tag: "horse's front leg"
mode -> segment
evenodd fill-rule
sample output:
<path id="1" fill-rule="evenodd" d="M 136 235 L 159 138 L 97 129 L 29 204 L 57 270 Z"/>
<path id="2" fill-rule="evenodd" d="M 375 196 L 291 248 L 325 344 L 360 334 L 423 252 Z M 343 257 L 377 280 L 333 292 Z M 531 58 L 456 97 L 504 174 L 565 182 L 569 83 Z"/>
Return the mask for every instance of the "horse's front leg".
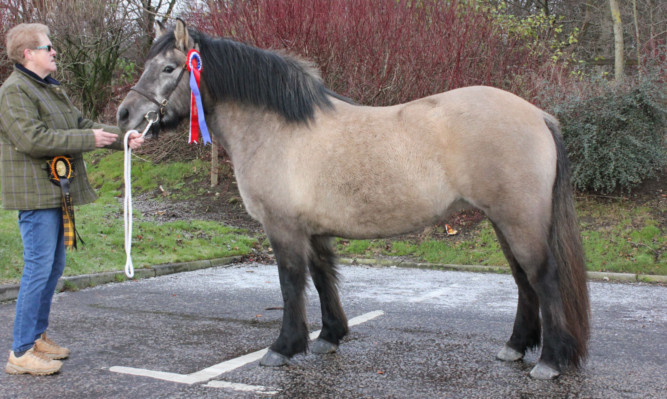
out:
<path id="1" fill-rule="evenodd" d="M 261 365 L 274 367 L 285 365 L 293 355 L 306 351 L 308 344 L 308 332 L 306 320 L 304 294 L 306 282 L 307 249 L 308 241 L 295 239 L 286 232 L 280 237 L 269 237 L 277 260 L 281 290 L 284 304 L 282 327 L 278 338 L 271 346 L 260 362 Z M 289 243 L 282 239 L 283 236 L 290 236 Z"/>
<path id="2" fill-rule="evenodd" d="M 332 353 L 336 351 L 341 340 L 348 332 L 347 320 L 339 299 L 337 284 L 336 258 L 332 248 L 332 239 L 328 237 L 311 237 L 311 249 L 309 264 L 310 274 L 320 298 L 322 317 L 322 329 L 318 338 L 311 347 L 311 352 L 321 354 Z"/>

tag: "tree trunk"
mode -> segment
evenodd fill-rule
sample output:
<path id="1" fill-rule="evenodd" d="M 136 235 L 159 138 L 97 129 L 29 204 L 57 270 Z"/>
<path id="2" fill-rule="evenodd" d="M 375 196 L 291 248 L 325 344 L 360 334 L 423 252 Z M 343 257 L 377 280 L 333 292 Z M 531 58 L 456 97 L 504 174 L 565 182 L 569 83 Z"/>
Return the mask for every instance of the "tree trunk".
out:
<path id="1" fill-rule="evenodd" d="M 611 10 L 614 38 L 615 69 L 614 67 L 615 81 L 622 81 L 624 74 L 624 53 L 623 30 L 619 5 L 617 0 L 609 0 Z"/>
<path id="2" fill-rule="evenodd" d="M 170 19 L 175 5 L 176 4 L 176 0 L 171 0 L 169 3 L 167 11 L 163 17 L 162 22 L 165 23 Z"/>
<path id="3" fill-rule="evenodd" d="M 635 29 L 636 43 L 637 68 L 637 70 L 640 77 L 642 73 L 641 56 L 641 47 L 640 34 L 638 22 L 637 4 L 636 0 L 632 0 L 633 8 L 633 13 Z"/>

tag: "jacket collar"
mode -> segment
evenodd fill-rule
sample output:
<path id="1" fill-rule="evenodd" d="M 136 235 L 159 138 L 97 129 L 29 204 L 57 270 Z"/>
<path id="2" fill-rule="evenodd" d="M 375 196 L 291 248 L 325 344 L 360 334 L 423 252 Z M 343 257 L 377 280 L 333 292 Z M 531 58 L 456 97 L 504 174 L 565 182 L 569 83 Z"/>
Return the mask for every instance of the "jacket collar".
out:
<path id="1" fill-rule="evenodd" d="M 44 78 L 45 79 L 40 78 L 37 74 L 30 70 L 26 68 L 21 64 L 16 63 L 18 64 L 15 64 L 15 68 L 25 74 L 41 83 L 55 85 L 60 85 L 61 83 L 49 75 Z"/>

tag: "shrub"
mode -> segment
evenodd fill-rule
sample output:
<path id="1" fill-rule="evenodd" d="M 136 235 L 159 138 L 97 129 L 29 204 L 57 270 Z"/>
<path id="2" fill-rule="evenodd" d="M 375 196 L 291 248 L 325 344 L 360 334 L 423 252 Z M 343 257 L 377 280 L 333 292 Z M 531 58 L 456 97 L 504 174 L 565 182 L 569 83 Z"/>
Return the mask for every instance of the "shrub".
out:
<path id="1" fill-rule="evenodd" d="M 194 26 L 215 36 L 228 36 L 261 48 L 284 49 L 314 61 L 320 67 L 327 87 L 365 105 L 386 105 L 400 103 L 458 87 L 483 84 L 503 88 L 528 98 L 534 95 L 533 72 L 552 73 L 551 53 L 537 52 L 531 45 L 535 39 L 510 33 L 492 10 L 464 0 L 426 0 L 422 1 L 386 0 L 231 0 L 208 2 L 210 8 L 191 11 L 186 19 Z"/>
<path id="2" fill-rule="evenodd" d="M 6 44 L 6 32 L 12 25 L 10 21 L 9 14 L 7 10 L 3 7 L 0 7 L 0 26 L 2 26 L 2 29 L 0 29 L 0 82 L 4 82 L 11 72 L 12 70 L 12 65 L 9 61 L 6 53 L 7 53 L 5 46 Z"/>
<path id="3" fill-rule="evenodd" d="M 654 177 L 661 173 L 667 165 L 667 152 L 665 148 L 667 104 L 663 83 L 657 82 L 645 81 L 636 85 L 614 86 L 606 84 L 602 94 L 582 100 L 577 98 L 562 103 L 553 110 L 561 121 L 564 137 L 572 165 L 572 181 L 575 188 L 581 191 L 590 191 L 602 193 L 609 193 L 615 190 L 630 192 L 632 188 L 648 178 Z"/>

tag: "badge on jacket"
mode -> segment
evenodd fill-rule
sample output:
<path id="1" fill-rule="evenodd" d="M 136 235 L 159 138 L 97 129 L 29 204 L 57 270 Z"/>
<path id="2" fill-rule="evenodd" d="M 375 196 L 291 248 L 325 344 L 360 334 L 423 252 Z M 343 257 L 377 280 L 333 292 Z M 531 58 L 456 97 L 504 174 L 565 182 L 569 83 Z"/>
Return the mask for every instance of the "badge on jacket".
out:
<path id="1" fill-rule="evenodd" d="M 60 186 L 60 180 L 63 179 L 71 180 L 74 176 L 74 170 L 72 162 L 72 157 L 65 155 L 61 156 L 57 156 L 47 161 L 48 166 L 49 179 L 55 184 Z"/>

